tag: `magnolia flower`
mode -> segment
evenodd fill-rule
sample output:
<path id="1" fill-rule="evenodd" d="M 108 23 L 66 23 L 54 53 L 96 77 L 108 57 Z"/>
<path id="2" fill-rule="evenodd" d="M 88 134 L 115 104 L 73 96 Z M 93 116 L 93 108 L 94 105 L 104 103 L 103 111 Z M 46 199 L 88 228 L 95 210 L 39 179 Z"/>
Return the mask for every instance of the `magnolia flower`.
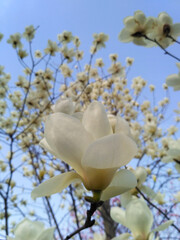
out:
<path id="1" fill-rule="evenodd" d="M 180 146 L 179 148 L 180 139 L 179 139 L 174 142 L 177 142 L 177 147 L 175 144 L 173 148 L 173 145 L 172 148 L 170 148 L 167 152 L 167 156 L 166 156 L 161 159 L 163 163 L 175 162 L 175 166 L 176 170 L 180 173 Z"/>
<path id="2" fill-rule="evenodd" d="M 166 12 L 163 12 L 159 14 L 157 19 L 154 20 L 154 25 L 152 30 L 148 36 L 152 39 L 154 40 L 155 39 L 163 48 L 167 48 L 167 47 L 175 42 L 172 40 L 176 40 L 179 35 L 180 37 L 180 23 L 173 24 L 173 20 L 172 19 Z"/>
<path id="3" fill-rule="evenodd" d="M 31 26 L 27 26 L 25 29 L 25 33 L 24 31 L 23 36 L 27 41 L 30 41 L 34 38 L 36 29 L 35 29 L 33 25 L 29 25 Z"/>
<path id="4" fill-rule="evenodd" d="M 46 118 L 44 139 L 40 143 L 44 148 L 55 156 L 71 166 L 76 172 L 72 171 L 56 176 L 39 185 L 38 187 L 33 190 L 32 195 L 33 198 L 50 195 L 61 191 L 74 181 L 81 181 L 88 190 L 101 193 L 101 200 L 105 200 L 129 190 L 136 186 L 136 177 L 129 171 L 124 169 L 117 172 L 117 169 L 127 164 L 135 156 L 137 149 L 135 142 L 131 138 L 128 124 L 122 117 L 110 115 L 108 118 L 104 107 L 101 103 L 96 101 L 91 103 L 81 117 L 77 114 L 73 112 L 70 101 L 56 103 L 54 109 L 57 111 Z M 66 108 L 62 107 L 67 104 L 69 110 L 64 113 Z"/>
<path id="5" fill-rule="evenodd" d="M 54 227 L 46 229 L 44 229 L 44 225 L 42 222 L 36 221 L 30 221 L 29 219 L 25 218 L 24 220 L 17 225 L 14 231 L 15 238 L 7 237 L 7 240 L 53 240 Z"/>
<path id="6" fill-rule="evenodd" d="M 154 232 L 161 231 L 169 227 L 173 222 L 171 220 L 164 223 L 160 225 L 156 228 L 152 230 L 151 230 L 153 223 L 153 216 L 150 210 L 146 204 L 144 200 L 136 198 L 136 199 L 131 200 L 127 206 L 125 211 L 119 207 L 115 207 L 111 208 L 111 212 L 110 213 L 113 220 L 123 225 L 128 228 L 131 232 L 134 239 L 137 240 L 152 240 L 154 237 Z M 132 235 L 128 234 L 124 235 L 124 239 L 122 235 L 119 236 L 112 239 L 114 240 L 127 239 Z"/>
<path id="7" fill-rule="evenodd" d="M 174 91 L 176 91 L 180 90 L 180 64 L 179 62 L 177 63 L 176 64 L 179 69 L 179 73 L 178 74 L 174 74 L 170 75 L 166 78 L 166 83 L 168 86 L 172 86 L 174 89 Z"/>
<path id="8" fill-rule="evenodd" d="M 93 44 L 95 46 L 96 50 L 97 50 L 103 47 L 105 48 L 105 42 L 109 40 L 109 36 L 103 33 L 98 33 L 100 34 L 94 33 L 96 34 L 93 34 L 94 39 Z"/>
<path id="9" fill-rule="evenodd" d="M 48 43 L 47 48 L 44 49 L 44 51 L 46 54 L 50 54 L 51 56 L 55 56 L 55 53 L 59 51 L 59 49 L 57 43 L 50 40 L 48 40 Z"/>
<path id="10" fill-rule="evenodd" d="M 10 35 L 10 37 L 7 41 L 7 43 L 12 44 L 12 47 L 15 48 L 22 48 L 23 46 L 21 42 L 21 34 L 19 33 L 15 33 L 14 35 Z"/>
<path id="11" fill-rule="evenodd" d="M 146 40 L 143 36 L 147 34 L 152 27 L 154 22 L 154 18 L 151 17 L 147 18 L 146 17 L 142 11 L 136 11 L 134 14 L 134 16 L 129 16 L 125 18 L 123 22 L 124 22 L 125 28 L 120 32 L 119 36 L 119 40 L 122 42 L 132 42 L 137 45 L 141 45 L 149 47 L 153 46 L 151 41 Z"/>
<path id="12" fill-rule="evenodd" d="M 61 43 L 66 44 L 72 41 L 73 40 L 73 36 L 71 32 L 67 31 L 65 31 L 61 34 L 58 34 L 57 39 L 58 37 L 58 39 Z"/>
<path id="13" fill-rule="evenodd" d="M 156 193 L 149 187 L 145 185 L 144 184 L 145 181 L 147 176 L 147 172 L 145 168 L 140 166 L 135 169 L 130 169 L 136 177 L 137 181 L 137 188 L 142 192 L 148 196 L 149 198 L 154 199 L 156 197 Z M 131 200 L 135 198 L 133 197 L 137 198 L 133 195 L 137 195 L 138 192 L 136 188 L 134 188 L 129 191 L 121 195 L 121 205 L 122 207 L 126 207 Z"/>

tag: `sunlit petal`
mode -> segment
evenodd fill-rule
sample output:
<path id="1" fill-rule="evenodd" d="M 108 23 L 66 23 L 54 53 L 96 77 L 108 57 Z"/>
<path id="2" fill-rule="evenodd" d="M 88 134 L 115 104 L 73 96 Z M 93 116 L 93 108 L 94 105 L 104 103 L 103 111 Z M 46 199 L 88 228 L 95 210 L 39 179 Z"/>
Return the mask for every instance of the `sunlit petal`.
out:
<path id="1" fill-rule="evenodd" d="M 90 104 L 84 113 L 82 121 L 82 123 L 84 127 L 94 138 L 95 139 L 103 137 L 112 133 L 111 129 L 107 116 L 104 106 L 99 102 L 95 101 L 94 102 Z"/>
<path id="2" fill-rule="evenodd" d="M 77 181 L 81 181 L 81 179 L 79 175 L 77 173 L 73 172 L 67 172 L 62 174 L 61 174 L 51 178 L 42 183 L 32 191 L 31 196 L 33 199 L 38 197 L 49 196 L 56 193 L 60 192 L 68 186 L 73 182 Z"/>
<path id="3" fill-rule="evenodd" d="M 104 201 L 109 199 L 113 197 L 121 194 L 135 187 L 137 183 L 135 175 L 130 171 L 123 169 L 119 171 L 118 171 L 115 175 L 112 181 L 108 187 L 102 192 L 101 199 L 102 200 Z"/>
<path id="4" fill-rule="evenodd" d="M 95 168 L 100 169 L 113 168 L 120 167 L 127 164 L 135 155 L 137 151 L 137 147 L 134 141 L 129 137 L 123 134 L 113 134 L 99 139 L 91 144 L 86 151 L 84 157 L 83 155 L 82 164 L 83 166 Z"/>

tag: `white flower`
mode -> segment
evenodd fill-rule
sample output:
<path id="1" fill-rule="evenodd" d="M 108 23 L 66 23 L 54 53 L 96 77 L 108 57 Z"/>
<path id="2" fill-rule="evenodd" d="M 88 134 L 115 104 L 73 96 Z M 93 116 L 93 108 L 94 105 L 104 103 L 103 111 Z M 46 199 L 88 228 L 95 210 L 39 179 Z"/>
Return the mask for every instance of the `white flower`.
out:
<path id="1" fill-rule="evenodd" d="M 30 221 L 29 219 L 25 218 L 24 220 L 17 225 L 14 231 L 15 238 L 7 237 L 7 240 L 53 240 L 54 227 L 46 229 L 44 229 L 44 225 L 42 222 L 36 221 Z"/>
<path id="2" fill-rule="evenodd" d="M 45 136 L 40 144 L 48 151 L 71 166 L 76 172 L 71 171 L 54 177 L 48 180 L 33 190 L 32 195 L 33 198 L 50 195 L 61 191 L 74 181 L 82 181 L 87 190 L 102 192 L 101 199 L 104 200 L 120 194 L 136 186 L 136 177 L 129 171 L 124 169 L 117 172 L 117 169 L 127 164 L 136 154 L 137 148 L 135 143 L 127 133 L 129 128 L 128 124 L 123 119 L 118 116 L 114 116 L 113 125 L 113 130 L 111 125 L 112 119 L 109 121 L 104 107 L 101 103 L 95 101 L 90 104 L 84 113 L 81 121 L 76 116 L 70 115 L 60 112 L 55 112 L 46 118 L 45 127 Z M 58 106 L 54 108 L 58 109 Z"/>
<path id="3" fill-rule="evenodd" d="M 126 207 L 125 211 L 119 207 L 115 207 L 111 208 L 111 212 L 110 213 L 113 220 L 121 224 L 130 229 L 131 232 L 134 239 L 139 240 L 148 240 L 153 239 L 154 232 L 161 231 L 169 227 L 173 222 L 171 220 L 164 223 L 160 225 L 156 228 L 152 230 L 151 230 L 153 223 L 153 216 L 150 210 L 146 204 L 144 200 L 135 198 L 137 199 L 132 199 Z M 113 240 L 118 239 L 124 239 L 120 238 L 116 237 L 118 238 L 113 238 Z"/>
<path id="4" fill-rule="evenodd" d="M 33 25 L 29 25 L 31 26 L 27 26 L 25 29 L 25 33 L 24 31 L 23 36 L 27 41 L 31 41 L 34 37 L 35 33 L 35 29 Z"/>
<path id="5" fill-rule="evenodd" d="M 50 40 L 48 40 L 48 44 L 46 49 L 44 49 L 44 51 L 46 54 L 50 54 L 51 56 L 55 56 L 55 53 L 59 51 L 59 49 L 57 43 Z"/>
<path id="6" fill-rule="evenodd" d="M 73 40 L 73 36 L 71 32 L 67 31 L 65 31 L 61 34 L 57 34 L 59 35 L 57 37 L 60 42 L 64 44 L 71 42 Z"/>
<path id="7" fill-rule="evenodd" d="M 176 170 L 180 173 L 180 139 L 176 140 L 174 140 L 174 144 L 171 146 L 170 147 L 168 151 L 167 152 L 167 156 L 166 156 L 161 159 L 163 163 L 175 162 L 175 166 Z"/>
<path id="8" fill-rule="evenodd" d="M 143 35 L 147 35 L 148 31 L 152 28 L 154 21 L 154 19 L 152 18 L 146 18 L 146 17 L 142 11 L 136 11 L 134 14 L 134 16 L 129 16 L 125 18 L 123 22 L 124 22 L 125 28 L 120 32 L 119 36 L 119 40 L 122 42 L 132 42 L 137 45 L 141 45 L 145 46 L 150 47 L 152 46 L 152 42 L 147 40 L 143 37 Z"/>
<path id="9" fill-rule="evenodd" d="M 12 44 L 12 47 L 15 48 L 22 48 L 23 46 L 21 42 L 21 34 L 19 33 L 15 33 L 14 35 L 10 35 L 10 37 L 7 41 L 7 43 Z"/>
<path id="10" fill-rule="evenodd" d="M 174 91 L 176 91 L 180 90 L 180 70 L 178 74 L 174 74 L 170 75 L 166 78 L 166 83 L 168 86 L 172 86 L 174 89 Z M 176 63 L 176 64 L 179 69 L 179 65 L 180 63 Z"/>
<path id="11" fill-rule="evenodd" d="M 109 37 L 109 36 L 103 33 L 98 33 L 100 34 L 94 33 L 96 34 L 93 34 L 94 39 L 93 44 L 96 50 L 97 50 L 103 47 L 105 48 L 105 42 L 108 41 Z"/>
<path id="12" fill-rule="evenodd" d="M 118 76 L 123 77 L 125 76 L 125 68 L 121 66 L 121 63 L 120 62 L 116 62 L 112 64 L 108 70 L 108 72 L 114 76 Z"/>
<path id="13" fill-rule="evenodd" d="M 173 24 L 173 20 L 172 19 L 166 12 L 162 12 L 162 14 L 161 12 L 156 20 L 155 18 L 154 25 L 152 31 L 148 34 L 148 38 L 149 37 L 154 40 L 155 39 L 164 49 L 175 42 L 169 37 L 172 37 L 175 41 L 179 35 L 180 37 L 180 23 Z"/>

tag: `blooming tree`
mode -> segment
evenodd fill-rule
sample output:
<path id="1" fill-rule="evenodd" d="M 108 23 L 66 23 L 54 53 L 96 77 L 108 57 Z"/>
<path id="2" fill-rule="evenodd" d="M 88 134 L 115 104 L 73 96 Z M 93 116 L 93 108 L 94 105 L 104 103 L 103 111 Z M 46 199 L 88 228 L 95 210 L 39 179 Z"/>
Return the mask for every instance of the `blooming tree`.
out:
<path id="1" fill-rule="evenodd" d="M 73 36 L 71 32 L 65 31 L 57 36 L 57 41 L 49 40 L 43 53 L 39 50 L 33 51 L 33 40 L 39 29 L 31 25 L 26 27 L 24 33 L 16 33 L 10 36 L 7 41 L 16 52 L 18 60 L 23 69 L 23 74 L 19 75 L 18 80 L 13 81 L 3 66 L 0 66 L 0 135 L 1 139 L 0 182 L 0 199 L 1 207 L 0 218 L 3 223 L 1 227 L 1 238 L 22 240 L 27 239 L 47 240 L 56 239 L 134 239 L 138 240 L 167 239 L 178 239 L 180 231 L 179 226 L 179 211 L 180 193 L 178 188 L 180 168 L 180 139 L 178 139 L 179 109 L 173 111 L 168 109 L 169 101 L 168 85 L 176 91 L 180 90 L 180 77 L 175 74 L 168 76 L 163 85 L 164 93 L 164 98 L 157 102 L 143 99 L 142 92 L 146 87 L 154 100 L 156 92 L 156 86 L 147 83 L 142 77 L 138 76 L 129 81 L 127 74 L 133 64 L 134 59 L 127 57 L 125 66 L 118 61 L 118 54 L 110 53 L 109 57 L 111 62 L 107 69 L 105 59 L 96 57 L 105 47 L 109 37 L 103 33 L 94 33 L 88 64 L 84 59 L 84 53 L 81 49 L 81 42 L 77 36 Z M 127 43 L 131 41 L 135 44 L 147 47 L 159 47 L 169 56 L 179 61 L 180 59 L 166 50 L 168 46 L 175 43 L 179 44 L 177 39 L 180 34 L 180 23 L 173 24 L 172 18 L 166 12 L 160 13 L 158 17 L 146 17 L 142 11 L 136 11 L 134 15 L 124 19 L 125 28 L 119 33 L 119 41 Z M 176 116 L 175 121 L 169 125 L 165 124 L 167 110 Z M 24 46 L 30 47 L 28 52 Z"/>

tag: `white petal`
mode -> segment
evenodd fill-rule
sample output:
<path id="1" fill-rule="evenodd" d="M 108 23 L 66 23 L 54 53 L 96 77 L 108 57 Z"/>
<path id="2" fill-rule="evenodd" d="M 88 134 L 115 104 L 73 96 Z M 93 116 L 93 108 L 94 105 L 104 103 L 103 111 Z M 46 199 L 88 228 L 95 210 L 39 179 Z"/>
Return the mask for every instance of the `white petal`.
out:
<path id="1" fill-rule="evenodd" d="M 153 229 L 152 233 L 153 232 L 156 232 L 165 230 L 166 229 L 171 225 L 172 225 L 174 221 L 172 220 L 168 220 L 170 221 L 167 221 L 157 227 L 158 228 Z"/>
<path id="2" fill-rule="evenodd" d="M 169 155 L 175 158 L 180 156 L 180 149 L 172 148 L 174 149 L 170 149 L 167 151 L 167 155 Z"/>
<path id="3" fill-rule="evenodd" d="M 94 101 L 88 107 L 84 113 L 82 121 L 82 123 L 84 127 L 94 138 L 95 139 L 103 137 L 112 133 L 111 129 L 107 116 L 106 112 L 104 107 L 100 102 Z"/>
<path id="4" fill-rule="evenodd" d="M 153 222 L 153 216 L 150 210 L 146 204 L 144 200 L 138 199 L 134 200 L 133 200 L 127 205 L 126 212 L 126 218 L 128 227 L 131 231 L 133 235 L 134 239 L 135 238 L 138 236 L 144 236 L 145 239 L 148 235 L 150 233 Z"/>
<path id="5" fill-rule="evenodd" d="M 127 191 L 129 192 L 126 192 L 122 194 L 121 193 L 120 200 L 121 205 L 123 208 L 127 208 L 126 207 L 129 203 L 132 199 L 133 201 L 134 196 L 132 196 L 131 191 Z"/>
<path id="6" fill-rule="evenodd" d="M 26 218 L 16 226 L 14 233 L 16 238 L 19 239 L 24 239 L 24 236 L 26 240 L 30 240 L 35 239 L 40 235 L 44 228 L 44 224 L 42 222 L 38 222 L 38 221 L 33 222 Z"/>
<path id="7" fill-rule="evenodd" d="M 62 99 L 60 98 L 52 107 L 53 112 L 60 112 L 65 113 L 70 115 L 74 112 L 75 108 L 73 103 L 71 99 L 70 98 L 66 99 Z"/>
<path id="8" fill-rule="evenodd" d="M 110 123 L 111 127 L 113 131 L 113 133 L 124 133 L 126 135 L 130 136 L 130 130 L 128 122 L 124 119 L 119 116 L 115 116 L 110 114 L 108 115 L 108 119 Z"/>
<path id="9" fill-rule="evenodd" d="M 99 139 L 91 144 L 86 151 L 84 157 L 83 155 L 82 164 L 83 166 L 95 168 L 99 169 L 114 168 L 120 167 L 126 165 L 135 155 L 137 151 L 137 147 L 135 143 L 132 139 L 127 136 L 123 134 L 113 134 Z"/>
<path id="10" fill-rule="evenodd" d="M 138 167 L 134 170 L 131 171 L 135 174 L 135 175 L 137 179 L 138 183 L 139 186 L 143 184 L 142 183 L 146 180 L 147 174 L 147 172 L 145 168 L 143 167 Z"/>
<path id="11" fill-rule="evenodd" d="M 160 22 L 160 23 L 165 24 L 173 25 L 172 24 L 173 22 L 171 17 L 165 12 L 163 12 L 159 14 L 158 19 Z"/>
<path id="12" fill-rule="evenodd" d="M 178 38 L 176 37 L 180 36 L 180 23 L 177 23 L 173 25 L 171 35 L 173 36 L 171 37 Z"/>
<path id="13" fill-rule="evenodd" d="M 173 87 L 180 84 L 180 79 L 179 75 L 175 74 L 171 74 L 173 75 L 169 75 L 166 79 L 166 84 L 169 86 L 173 86 Z"/>
<path id="14" fill-rule="evenodd" d="M 146 20 L 146 17 L 144 13 L 143 12 L 139 10 L 140 11 L 136 11 L 134 14 L 134 17 L 136 21 L 138 21 L 141 25 L 145 25 L 144 24 Z"/>
<path id="15" fill-rule="evenodd" d="M 44 230 L 38 238 L 37 240 L 54 240 L 53 236 L 55 228 L 56 227 L 51 227 L 53 228 L 49 228 L 45 230 Z"/>
<path id="16" fill-rule="evenodd" d="M 44 138 L 40 141 L 39 145 L 47 151 L 49 152 L 53 155 L 57 157 L 58 159 L 60 157 L 58 155 L 56 156 L 56 154 L 51 148 L 47 142 L 45 138 Z"/>
<path id="17" fill-rule="evenodd" d="M 115 173 L 117 170 L 117 168 L 95 169 L 97 168 L 84 167 L 84 170 L 83 183 L 86 188 L 86 189 L 91 190 L 103 190 L 109 185 L 113 178 Z"/>
<path id="18" fill-rule="evenodd" d="M 47 142 L 49 146 L 56 154 L 60 159 L 69 164 L 73 168 L 81 175 L 83 170 L 82 171 L 81 164 L 81 159 L 84 153 L 88 146 L 92 141 L 91 135 L 87 133 L 82 125 L 82 124 L 78 119 L 66 114 L 60 113 L 54 113 L 47 118 L 45 124 L 45 137 Z"/>
<path id="19" fill-rule="evenodd" d="M 101 199 L 102 200 L 104 201 L 128 191 L 136 186 L 137 183 L 135 175 L 130 171 L 123 169 L 119 171 L 118 171 L 115 175 L 110 185 L 102 192 Z"/>
<path id="20" fill-rule="evenodd" d="M 116 222 L 122 224 L 120 225 L 126 226 L 126 224 L 125 211 L 119 207 L 112 207 L 110 211 L 110 215 L 112 219 Z"/>
<path id="21" fill-rule="evenodd" d="M 133 43 L 140 46 L 148 46 L 148 43 L 151 41 L 147 42 L 146 40 L 143 39 L 145 38 L 140 37 L 142 38 L 135 38 L 133 39 Z"/>
<path id="22" fill-rule="evenodd" d="M 128 16 L 130 17 L 126 17 L 124 20 L 125 27 L 129 30 L 132 31 L 137 27 L 137 22 L 136 24 L 135 20 L 133 16 Z"/>
<path id="23" fill-rule="evenodd" d="M 149 187 L 144 185 L 142 186 L 141 186 L 140 190 L 148 196 L 149 198 L 154 199 L 156 197 L 156 193 Z"/>
<path id="24" fill-rule="evenodd" d="M 130 42 L 134 39 L 133 38 L 131 35 L 132 33 L 127 29 L 126 28 L 122 29 L 122 30 L 119 34 L 118 39 L 122 42 Z"/>
<path id="25" fill-rule="evenodd" d="M 73 182 L 77 181 L 81 181 L 81 179 L 79 175 L 77 173 L 73 172 L 67 172 L 62 174 L 61 174 L 51 178 L 42 183 L 32 191 L 31 196 L 33 199 L 38 197 L 49 196 L 56 193 L 60 192 L 67 187 Z"/>
<path id="26" fill-rule="evenodd" d="M 131 234 L 127 233 L 123 233 L 125 234 L 120 234 L 120 235 L 111 239 L 112 240 L 129 240 L 130 238 L 128 237 L 131 237 Z"/>

